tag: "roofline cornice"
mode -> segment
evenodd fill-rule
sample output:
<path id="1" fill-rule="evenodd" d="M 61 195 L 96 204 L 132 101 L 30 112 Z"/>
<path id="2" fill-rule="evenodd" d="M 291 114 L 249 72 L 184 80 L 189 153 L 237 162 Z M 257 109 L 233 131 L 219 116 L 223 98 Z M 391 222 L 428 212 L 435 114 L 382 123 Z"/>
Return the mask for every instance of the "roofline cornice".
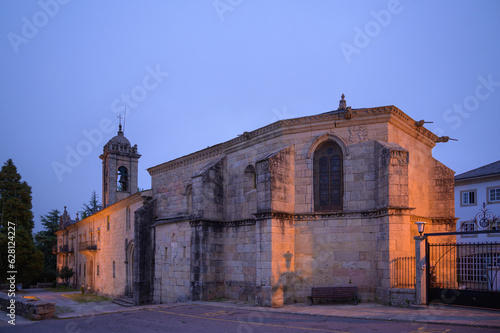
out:
<path id="1" fill-rule="evenodd" d="M 152 190 L 148 189 L 140 192 L 135 193 L 131 195 L 126 198 L 119 201 L 95 213 L 88 217 L 70 225 L 63 229 L 57 231 L 56 233 L 63 230 L 68 230 L 72 228 L 75 228 L 84 224 L 89 223 L 95 220 L 103 217 L 111 213 L 129 205 L 137 202 L 141 200 L 144 196 L 148 196 L 148 191 L 151 192 L 152 197 Z"/>
<path id="2" fill-rule="evenodd" d="M 433 133 L 422 126 L 417 128 L 414 120 L 398 108 L 392 105 L 387 106 L 357 109 L 349 109 L 349 117 L 346 116 L 346 112 L 342 111 L 332 111 L 316 115 L 282 120 L 277 121 L 273 123 L 250 132 L 245 132 L 237 137 L 230 140 L 149 168 L 146 170 L 153 176 L 174 169 L 207 159 L 217 158 L 247 146 L 250 146 L 270 139 L 282 135 L 325 128 L 326 127 L 330 128 L 333 121 L 335 128 L 352 126 L 354 121 L 356 125 L 360 125 L 372 123 L 390 122 L 433 148 L 438 137 Z"/>

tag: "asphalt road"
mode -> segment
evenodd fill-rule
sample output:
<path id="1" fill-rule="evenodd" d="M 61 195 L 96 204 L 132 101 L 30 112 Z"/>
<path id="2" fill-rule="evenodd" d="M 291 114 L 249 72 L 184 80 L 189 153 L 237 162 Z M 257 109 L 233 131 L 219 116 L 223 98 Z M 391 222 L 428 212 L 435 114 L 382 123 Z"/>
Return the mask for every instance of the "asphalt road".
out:
<path id="1" fill-rule="evenodd" d="M 498 329 L 476 328 L 460 326 L 416 324 L 348 319 L 317 316 L 289 314 L 263 311 L 252 311 L 235 308 L 225 308 L 192 304 L 171 306 L 167 305 L 152 309 L 108 314 L 86 317 L 67 319 L 51 319 L 35 322 L 27 322 L 14 326 L 10 325 L 5 322 L 0 322 L 0 332 L 34 332 L 38 333 L 53 332 L 77 333 L 90 332 L 97 333 L 124 332 L 189 332 L 212 333 L 233 332 L 242 333 L 265 332 L 287 332 L 291 333 L 300 332 L 381 332 L 388 333 L 395 332 L 435 333 L 446 332 L 479 332 L 483 333 L 490 332 L 498 333 Z"/>

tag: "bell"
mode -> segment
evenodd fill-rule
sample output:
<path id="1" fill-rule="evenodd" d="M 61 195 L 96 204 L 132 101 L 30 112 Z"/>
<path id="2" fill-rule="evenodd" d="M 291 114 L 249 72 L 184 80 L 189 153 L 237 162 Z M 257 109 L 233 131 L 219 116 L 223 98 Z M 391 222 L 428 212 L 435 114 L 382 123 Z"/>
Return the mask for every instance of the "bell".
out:
<path id="1" fill-rule="evenodd" d="M 121 176 L 120 174 L 119 182 L 121 185 L 121 189 L 124 191 L 128 190 L 127 189 L 127 181 L 126 176 L 122 174 Z"/>

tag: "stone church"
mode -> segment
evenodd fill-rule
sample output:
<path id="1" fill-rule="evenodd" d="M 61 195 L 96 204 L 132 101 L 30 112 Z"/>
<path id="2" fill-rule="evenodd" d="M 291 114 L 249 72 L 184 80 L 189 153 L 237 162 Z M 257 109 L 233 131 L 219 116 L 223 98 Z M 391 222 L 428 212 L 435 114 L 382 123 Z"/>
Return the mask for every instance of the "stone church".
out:
<path id="1" fill-rule="evenodd" d="M 321 114 L 279 121 L 224 142 L 150 168 L 151 190 L 137 192 L 138 148 L 130 144 L 121 131 L 105 145 L 101 157 L 103 165 L 103 209 L 80 221 L 71 221 L 66 210 L 61 218 L 61 227 L 58 233 L 58 265 L 73 267 L 76 272 L 72 282 L 108 296 L 132 296 L 135 304 L 162 303 L 220 298 L 236 299 L 263 306 L 279 306 L 287 303 L 306 302 L 313 286 L 357 286 L 359 300 L 389 303 L 398 290 L 390 287 L 394 258 L 415 256 L 414 237 L 418 234 L 415 221 L 427 221 L 426 232 L 436 232 L 454 229 L 454 172 L 432 157 L 432 148 L 439 142 L 446 142 L 448 137 L 438 137 L 423 126 L 424 121 L 416 121 L 394 106 L 353 109 L 347 106 L 343 95 L 338 109 Z"/>

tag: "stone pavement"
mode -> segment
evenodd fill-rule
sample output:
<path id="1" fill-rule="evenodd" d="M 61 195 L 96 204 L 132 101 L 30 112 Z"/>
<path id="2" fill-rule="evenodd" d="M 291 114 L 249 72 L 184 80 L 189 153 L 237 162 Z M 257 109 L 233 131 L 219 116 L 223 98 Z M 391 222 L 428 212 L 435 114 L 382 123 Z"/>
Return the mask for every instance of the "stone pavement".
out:
<path id="1" fill-rule="evenodd" d="M 234 301 L 224 301 L 212 302 L 198 301 L 186 303 L 149 305 L 145 306 L 123 307 L 109 301 L 92 303 L 77 303 L 63 296 L 64 293 L 56 293 L 48 291 L 35 291 L 29 293 L 45 301 L 56 302 L 56 317 L 61 319 L 120 312 L 135 311 L 143 309 L 181 306 L 187 304 L 196 304 L 202 306 L 210 306 L 230 308 L 241 308 L 252 311 L 274 312 L 305 315 L 326 316 L 342 318 L 361 319 L 383 321 L 410 322 L 432 324 L 441 324 L 495 328 L 500 328 L 500 310 L 494 310 L 435 305 L 407 308 L 400 308 L 371 303 L 361 303 L 357 305 L 343 304 L 309 305 L 299 303 L 278 308 L 256 307 L 246 303 Z M 0 320 L 8 319 L 5 312 L 0 311 Z"/>
<path id="2" fill-rule="evenodd" d="M 359 303 L 358 305 L 340 304 L 314 305 L 308 305 L 303 303 L 288 305 L 278 308 L 269 308 L 249 306 L 232 301 L 222 302 L 202 302 L 199 301 L 191 303 L 195 304 L 225 307 L 243 307 L 248 310 L 278 312 L 293 314 L 324 316 L 343 318 L 375 320 L 380 321 L 411 322 L 430 324 L 442 324 L 494 328 L 500 328 L 500 310 L 480 309 L 439 305 L 422 306 L 409 308 L 401 308 L 372 303 Z"/>

